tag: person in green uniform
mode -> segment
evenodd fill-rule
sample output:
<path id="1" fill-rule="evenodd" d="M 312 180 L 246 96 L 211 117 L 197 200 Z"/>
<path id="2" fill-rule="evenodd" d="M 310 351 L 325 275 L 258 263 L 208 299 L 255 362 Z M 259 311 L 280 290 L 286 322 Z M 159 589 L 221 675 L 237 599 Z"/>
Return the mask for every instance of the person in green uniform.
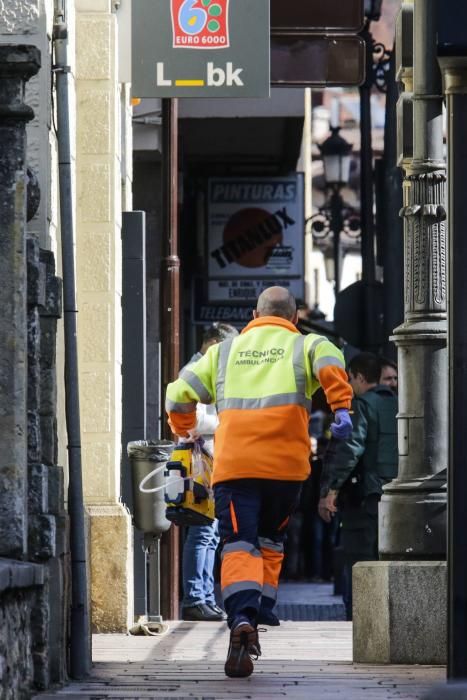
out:
<path id="1" fill-rule="evenodd" d="M 398 399 L 389 386 L 379 384 L 381 373 L 381 360 L 373 353 L 360 353 L 349 362 L 348 373 L 354 393 L 352 404 L 352 431 L 350 439 L 342 441 L 331 440 L 325 457 L 320 489 L 319 514 L 328 523 L 339 509 L 342 518 L 341 541 L 344 552 L 344 590 L 343 595 L 347 619 L 352 620 L 352 566 L 359 561 L 372 561 L 378 559 L 378 506 L 383 490 L 383 486 L 397 476 L 398 462 L 397 435 L 397 421 Z"/>

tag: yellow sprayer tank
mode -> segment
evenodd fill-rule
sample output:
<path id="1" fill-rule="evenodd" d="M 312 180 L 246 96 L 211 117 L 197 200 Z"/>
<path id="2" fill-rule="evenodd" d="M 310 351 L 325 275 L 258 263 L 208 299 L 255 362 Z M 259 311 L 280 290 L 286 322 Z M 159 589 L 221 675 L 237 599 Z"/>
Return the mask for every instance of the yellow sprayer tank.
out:
<path id="1" fill-rule="evenodd" d="M 166 482 L 165 498 L 166 502 L 166 518 L 178 525 L 207 525 L 212 524 L 215 518 L 214 509 L 214 501 L 211 487 L 212 465 L 212 455 L 204 448 L 200 442 L 181 442 L 174 449 L 165 470 Z"/>

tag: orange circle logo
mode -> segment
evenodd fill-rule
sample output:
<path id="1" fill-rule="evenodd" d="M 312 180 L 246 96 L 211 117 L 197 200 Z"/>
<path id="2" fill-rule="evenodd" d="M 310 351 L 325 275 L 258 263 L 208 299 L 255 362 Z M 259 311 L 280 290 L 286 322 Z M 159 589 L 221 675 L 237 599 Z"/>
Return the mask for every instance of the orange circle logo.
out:
<path id="1" fill-rule="evenodd" d="M 280 222 L 274 214 L 259 208 L 248 208 L 239 211 L 232 215 L 224 229 L 223 236 L 224 250 L 228 249 L 238 265 L 249 268 L 258 268 L 264 266 L 268 261 L 275 247 L 282 244 L 283 238 L 283 230 Z"/>

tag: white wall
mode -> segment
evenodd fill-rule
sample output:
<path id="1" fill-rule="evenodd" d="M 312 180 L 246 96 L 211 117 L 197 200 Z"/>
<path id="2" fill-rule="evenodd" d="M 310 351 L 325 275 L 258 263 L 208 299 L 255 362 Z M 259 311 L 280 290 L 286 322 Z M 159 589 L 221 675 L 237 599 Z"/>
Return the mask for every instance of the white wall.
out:
<path id="1" fill-rule="evenodd" d="M 328 282 L 326 278 L 326 272 L 323 253 L 315 249 L 312 255 L 312 265 L 313 271 L 317 270 L 318 280 L 318 291 L 315 290 L 315 299 L 312 298 L 312 303 L 316 301 L 316 293 L 318 297 L 319 308 L 326 314 L 327 320 L 333 320 L 335 298 L 333 282 Z M 361 256 L 353 253 L 345 255 L 343 262 L 341 278 L 341 290 L 360 279 L 362 270 Z M 315 279 L 315 273 L 312 278 Z"/>

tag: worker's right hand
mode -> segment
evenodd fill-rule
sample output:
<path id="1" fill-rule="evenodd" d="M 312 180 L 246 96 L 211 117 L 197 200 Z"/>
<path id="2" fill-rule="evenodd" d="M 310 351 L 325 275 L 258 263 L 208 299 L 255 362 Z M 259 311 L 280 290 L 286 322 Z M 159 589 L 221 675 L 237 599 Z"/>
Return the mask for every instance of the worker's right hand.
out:
<path id="1" fill-rule="evenodd" d="M 180 441 L 186 443 L 192 443 L 197 442 L 195 441 L 201 437 L 201 436 L 197 431 L 196 429 L 192 429 L 186 432 L 188 433 L 184 436 L 178 436 Z"/>
<path id="2" fill-rule="evenodd" d="M 352 423 L 348 409 L 342 408 L 335 411 L 335 422 L 331 423 L 330 429 L 333 436 L 338 439 L 345 440 L 351 438 L 352 428 Z"/>
<path id="3" fill-rule="evenodd" d="M 328 492 L 327 496 L 321 498 L 318 505 L 318 512 L 320 516 L 324 521 L 329 523 L 332 519 L 337 511 L 337 491 L 332 490 Z"/>

